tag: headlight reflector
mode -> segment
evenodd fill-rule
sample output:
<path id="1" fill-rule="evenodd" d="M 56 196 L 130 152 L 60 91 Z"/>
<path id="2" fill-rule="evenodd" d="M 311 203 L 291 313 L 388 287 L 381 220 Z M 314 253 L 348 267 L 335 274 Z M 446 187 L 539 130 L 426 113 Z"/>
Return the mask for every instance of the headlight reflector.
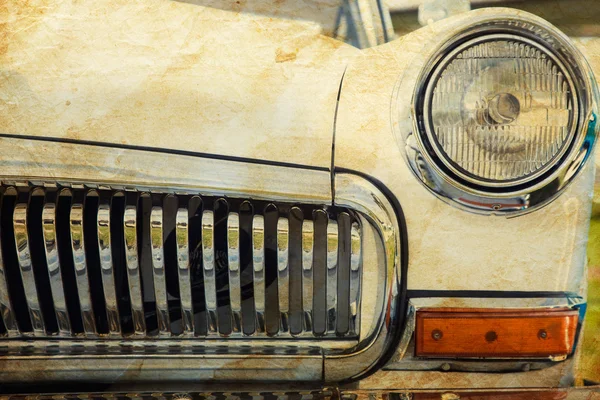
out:
<path id="1" fill-rule="evenodd" d="M 537 43 L 526 38 L 509 34 L 494 34 L 481 36 L 463 43 L 445 56 L 433 71 L 426 91 L 423 111 L 428 141 L 445 167 L 463 180 L 479 185 L 495 187 L 512 186 L 528 182 L 545 173 L 567 151 L 576 131 L 577 99 L 573 82 L 560 61 L 553 54 Z"/>

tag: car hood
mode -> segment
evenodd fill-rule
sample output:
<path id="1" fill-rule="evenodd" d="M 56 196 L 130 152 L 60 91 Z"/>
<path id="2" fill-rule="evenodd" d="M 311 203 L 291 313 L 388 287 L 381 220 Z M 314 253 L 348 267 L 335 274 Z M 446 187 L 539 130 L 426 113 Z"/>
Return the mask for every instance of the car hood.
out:
<path id="1" fill-rule="evenodd" d="M 149 1 L 141 3 L 110 0 L 95 2 L 94 7 L 82 7 L 58 1 L 41 1 L 35 7 L 21 2 L 9 2 L 0 12 L 6 22 L 0 40 L 0 133 L 7 134 L 150 147 L 329 168 L 331 164 L 333 131 L 336 101 L 345 65 L 359 50 L 321 34 L 323 28 L 315 22 L 280 19 L 177 2 Z"/>

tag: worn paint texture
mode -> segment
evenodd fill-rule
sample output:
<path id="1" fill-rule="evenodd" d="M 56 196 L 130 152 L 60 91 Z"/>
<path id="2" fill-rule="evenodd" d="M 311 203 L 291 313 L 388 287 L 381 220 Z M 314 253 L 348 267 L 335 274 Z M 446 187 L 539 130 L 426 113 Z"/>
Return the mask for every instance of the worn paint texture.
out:
<path id="1" fill-rule="evenodd" d="M 0 2 L 0 129 L 2 133 L 153 147 L 320 167 L 321 171 L 288 186 L 284 168 L 273 182 L 271 170 L 257 167 L 210 174 L 210 191 L 226 195 L 229 179 L 262 199 L 274 190 L 280 198 L 291 195 L 321 203 L 333 196 L 329 183 L 336 113 L 334 165 L 369 175 L 384 183 L 400 201 L 406 217 L 410 256 L 407 288 L 417 290 L 457 290 L 567 291 L 586 296 L 586 251 L 595 166 L 591 162 L 560 197 L 540 211 L 512 219 L 469 214 L 436 198 L 413 176 L 404 159 L 404 151 L 394 132 L 395 114 L 391 106 L 398 79 L 416 79 L 405 71 L 449 28 L 443 23 L 427 27 L 390 43 L 362 51 L 328 37 L 332 32 L 337 6 L 333 0 L 265 3 L 257 1 L 216 2 L 196 0 L 190 2 L 102 0 L 93 2 L 34 0 Z M 79 179 L 131 180 L 145 184 L 172 185 L 180 177 L 182 187 L 201 187 L 201 167 L 227 169 L 221 163 L 193 164 L 199 171 L 179 171 L 189 165 L 186 159 L 136 157 L 121 149 L 104 152 L 75 145 L 76 159 L 54 145 L 15 141 L 5 144 L 13 152 L 5 158 L 8 177 L 69 178 L 69 161 Z M 494 374 L 382 371 L 352 386 L 362 389 L 413 388 L 435 389 L 448 388 L 557 387 L 573 382 L 573 359 L 544 370 L 524 373 Z M 244 379 L 270 380 L 268 373 L 243 369 L 252 361 L 210 361 L 214 364 L 196 365 L 182 379 L 231 379 L 241 372 Z M 322 364 L 309 358 L 299 365 L 287 359 L 269 366 L 280 380 L 320 380 Z M 113 379 L 150 380 L 160 378 L 160 361 L 121 360 L 123 372 Z M 3 375 L 28 380 L 56 376 L 53 371 L 21 373 L 31 361 L 0 362 Z M 584 38 L 576 41 L 600 75 L 600 41 Z M 597 299 L 595 251 L 592 247 L 590 300 Z M 585 338 L 594 337 L 597 316 L 589 319 Z M 591 376 L 599 368 L 595 360 L 582 363 Z M 183 357 L 169 366 L 173 369 L 188 367 Z M 594 353 L 599 346 L 593 339 L 584 348 Z M 70 370 L 61 377 L 68 380 L 81 372 Z M 107 360 L 99 368 L 110 368 Z M 591 236 L 598 234 L 593 224 Z M 598 311 L 591 305 L 590 315 Z"/>
<path id="2" fill-rule="evenodd" d="M 245 13 L 245 2 L 229 2 L 220 9 L 198 4 L 154 0 L 142 2 L 104 1 L 86 3 L 40 0 L 27 2 L 15 1 L 2 2 L 0 13 L 1 29 L 0 58 L 0 126 L 5 133 L 10 133 L 151 146 L 327 167 L 330 163 L 335 100 L 345 64 L 342 60 L 356 49 L 323 35 L 324 27 L 310 20 L 276 18 L 277 14 L 251 13 L 269 8 L 256 1 Z M 324 18 L 335 20 L 332 5 L 323 1 Z M 297 15 L 314 8 L 314 4 L 297 3 Z"/>

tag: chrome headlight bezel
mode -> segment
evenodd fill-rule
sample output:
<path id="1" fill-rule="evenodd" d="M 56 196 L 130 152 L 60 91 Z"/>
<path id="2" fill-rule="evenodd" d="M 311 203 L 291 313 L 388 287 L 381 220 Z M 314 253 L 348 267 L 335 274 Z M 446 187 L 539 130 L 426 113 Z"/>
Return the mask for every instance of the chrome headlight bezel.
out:
<path id="1" fill-rule="evenodd" d="M 396 86 L 392 102 L 392 123 L 399 145 L 405 148 L 407 161 L 412 171 L 425 186 L 444 200 L 467 210 L 485 214 L 522 214 L 546 204 L 553 199 L 576 177 L 590 155 L 596 138 L 596 87 L 592 72 L 581 54 L 566 36 L 544 20 L 526 13 L 477 15 L 476 19 L 466 19 L 466 23 L 449 23 L 443 34 L 434 35 L 430 42 L 424 44 L 424 56 L 410 63 Z M 439 150 L 432 145 L 426 103 L 434 74 L 451 52 L 474 40 L 492 40 L 499 37 L 514 37 L 531 43 L 553 57 L 570 77 L 577 105 L 574 114 L 570 141 L 551 164 L 531 176 L 508 182 L 486 182 L 465 176 L 442 160 Z M 410 103 L 401 94 L 412 93 Z"/>

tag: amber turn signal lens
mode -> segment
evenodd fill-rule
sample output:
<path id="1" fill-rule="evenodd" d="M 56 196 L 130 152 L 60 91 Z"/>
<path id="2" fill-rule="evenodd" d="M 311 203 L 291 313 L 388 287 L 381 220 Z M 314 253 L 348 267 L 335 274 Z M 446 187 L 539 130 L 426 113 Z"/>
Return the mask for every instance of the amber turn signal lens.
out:
<path id="1" fill-rule="evenodd" d="M 415 355 L 419 357 L 545 357 L 564 357 L 572 352 L 578 320 L 578 311 L 569 309 L 516 310 L 494 309 L 448 309 L 422 309 L 417 311 L 416 322 L 416 346 Z"/>

